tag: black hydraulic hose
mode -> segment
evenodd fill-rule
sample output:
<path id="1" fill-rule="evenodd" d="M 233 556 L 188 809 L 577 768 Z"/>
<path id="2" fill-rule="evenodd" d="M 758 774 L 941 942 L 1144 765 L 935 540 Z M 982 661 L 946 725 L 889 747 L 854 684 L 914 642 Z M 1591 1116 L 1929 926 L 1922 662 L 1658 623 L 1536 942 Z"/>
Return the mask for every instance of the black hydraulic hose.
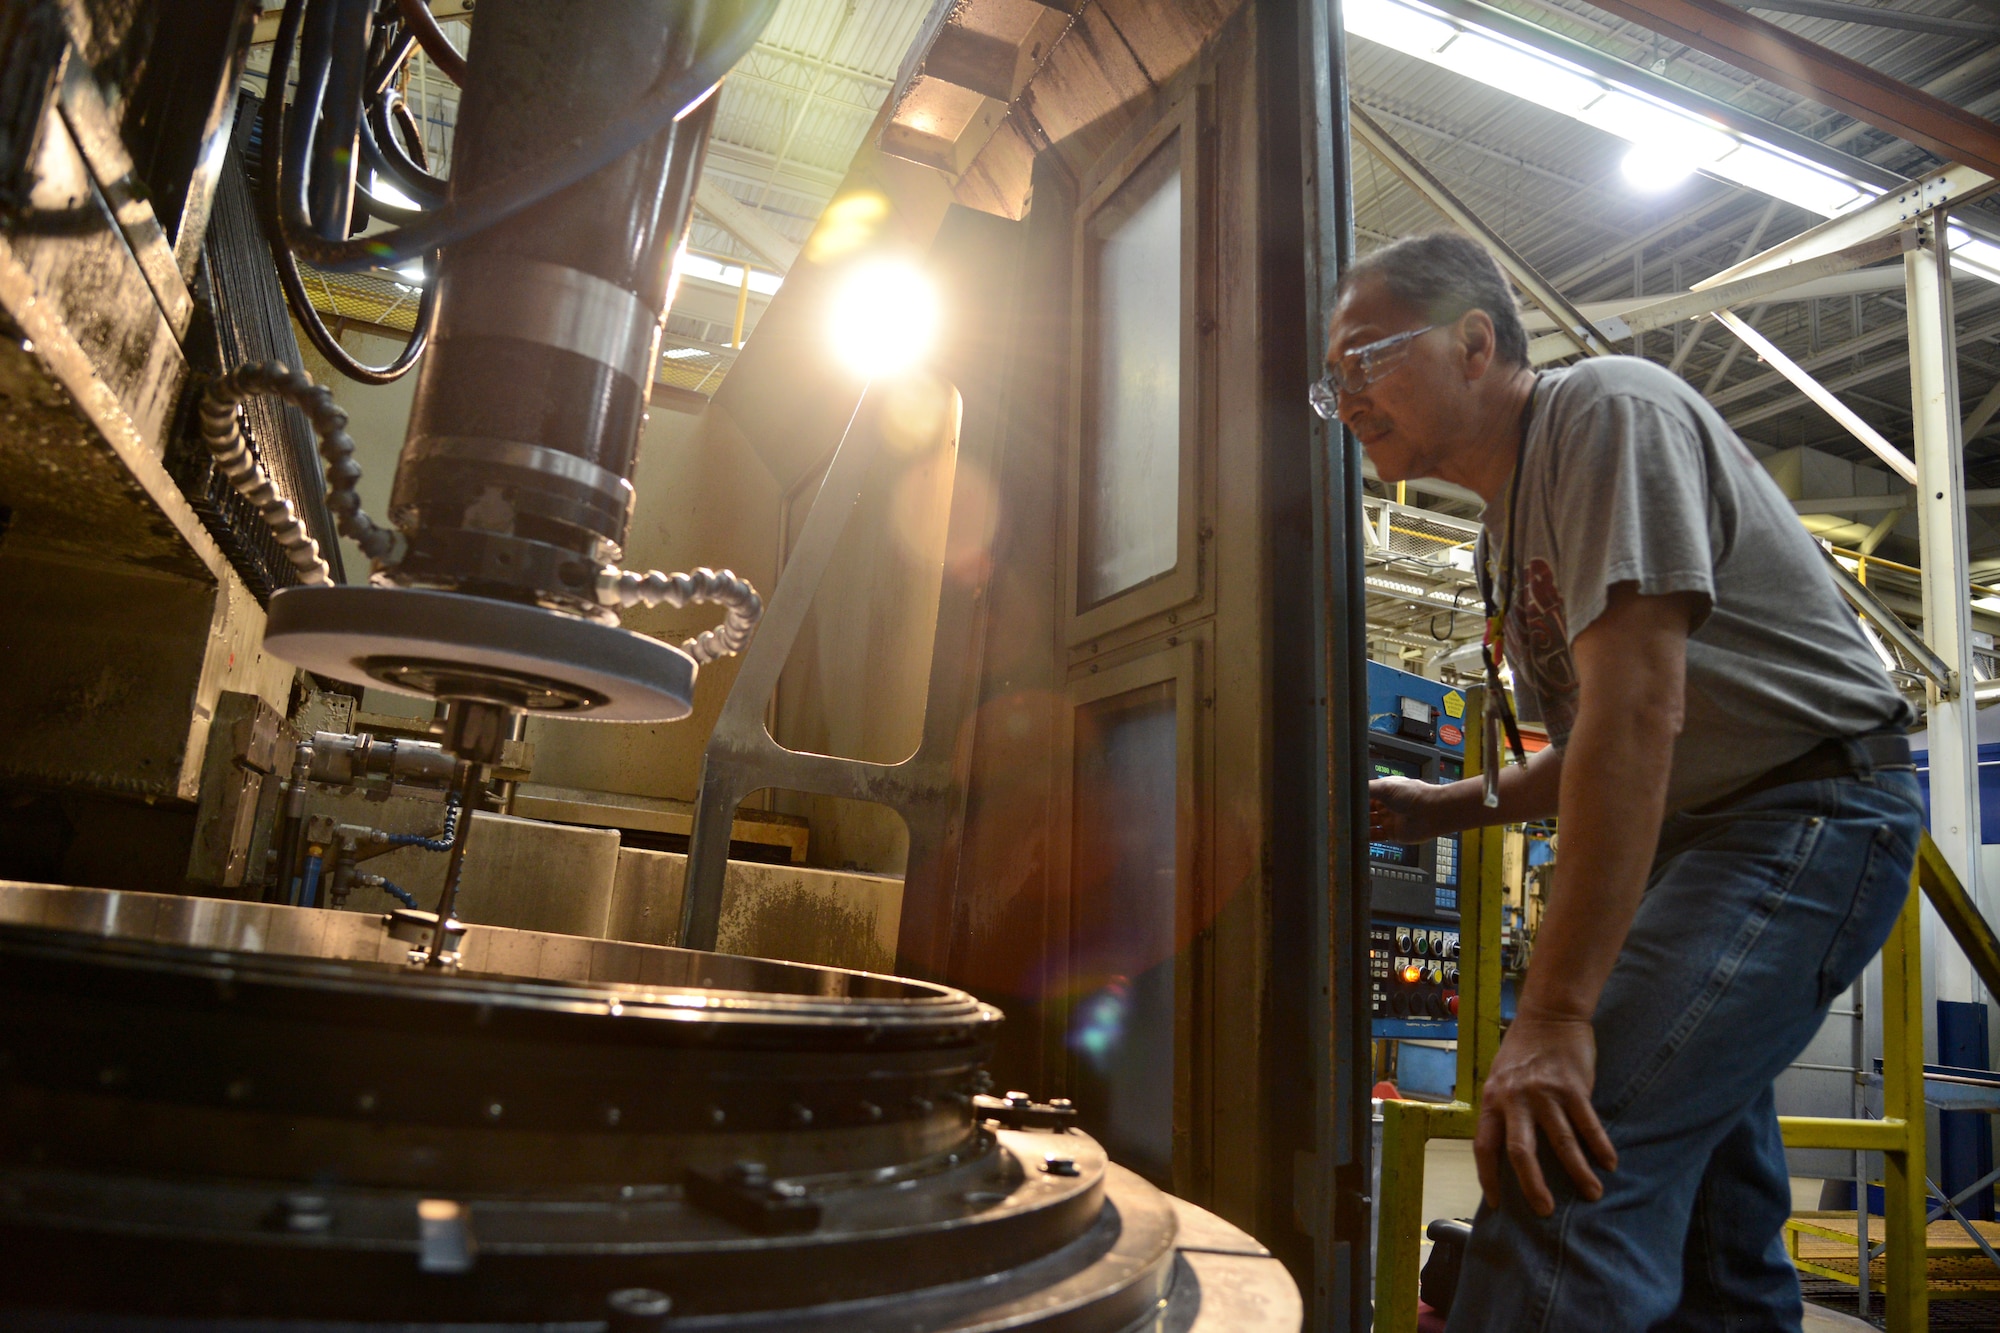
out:
<path id="1" fill-rule="evenodd" d="M 320 236 L 330 240 L 346 240 L 352 232 L 354 190 L 356 182 L 356 141 L 368 76 L 366 43 L 372 0 L 314 0 L 334 7 L 335 15 L 319 123 L 313 134 L 310 174 L 300 183 L 310 185 L 310 214 Z"/>
<path id="2" fill-rule="evenodd" d="M 363 159 L 377 178 L 385 180 L 422 205 L 440 205 L 447 197 L 446 183 L 426 172 L 411 159 L 397 142 L 390 116 L 393 112 L 379 101 L 363 117 L 360 127 L 360 142 Z M 383 216 L 396 220 L 394 215 L 385 212 Z"/>
<path id="3" fill-rule="evenodd" d="M 367 87 L 370 97 L 380 98 L 387 91 L 415 48 L 416 39 L 413 33 L 405 29 L 390 37 L 384 54 L 371 64 Z M 388 33 L 388 25 L 378 26 L 378 37 Z"/>
<path id="4" fill-rule="evenodd" d="M 264 143 L 275 147 L 270 178 L 290 177 L 300 219 L 308 219 L 310 172 L 317 129 L 331 70 L 331 47 L 339 0 L 296 0 L 302 15 L 299 28 L 298 81 L 281 135 L 266 135 Z M 272 61 L 272 77 L 267 78 L 266 108 L 282 102 L 285 67 L 275 46 Z M 285 50 L 284 60 L 289 61 L 289 48 Z M 302 222 L 308 228 L 315 224 L 311 221 Z"/>
<path id="5" fill-rule="evenodd" d="M 283 200 L 288 178 L 287 158 L 291 135 L 300 119 L 307 122 L 303 137 L 305 152 L 310 153 L 310 117 L 317 112 L 317 101 L 302 101 L 287 118 L 282 101 L 293 44 L 297 41 L 309 0 L 287 0 L 273 47 L 261 116 L 260 135 L 269 152 L 261 195 L 267 238 L 287 301 L 312 345 L 342 374 L 361 383 L 386 384 L 408 373 L 422 354 L 435 321 L 437 283 L 425 284 L 410 339 L 398 356 L 386 366 L 370 366 L 351 355 L 325 325 L 313 307 L 285 233 Z M 301 98 L 314 84 L 302 64 L 300 83 Z"/>
<path id="6" fill-rule="evenodd" d="M 419 222 L 371 235 L 337 242 L 313 236 L 301 209 L 279 209 L 279 238 L 316 267 L 339 273 L 397 264 L 475 234 L 600 171 L 700 105 L 757 40 L 776 8 L 779 0 L 746 0 L 743 15 L 684 71 L 663 75 L 635 109 L 592 137 L 575 137 L 540 160 L 465 196 L 451 199 Z M 271 87 L 281 88 L 282 24 L 279 47 L 274 48 Z"/>
<path id="7" fill-rule="evenodd" d="M 451 44 L 430 12 L 425 0 L 398 0 L 398 9 L 405 23 L 432 62 L 447 79 L 462 87 L 466 76 L 466 60 Z"/>
<path id="8" fill-rule="evenodd" d="M 395 95 L 386 104 L 388 113 L 408 141 L 405 152 L 418 170 L 425 173 L 425 180 L 436 182 L 442 190 L 446 184 L 442 179 L 429 174 L 429 159 L 422 128 L 400 95 Z M 385 138 L 385 143 L 394 143 L 395 135 Z"/>

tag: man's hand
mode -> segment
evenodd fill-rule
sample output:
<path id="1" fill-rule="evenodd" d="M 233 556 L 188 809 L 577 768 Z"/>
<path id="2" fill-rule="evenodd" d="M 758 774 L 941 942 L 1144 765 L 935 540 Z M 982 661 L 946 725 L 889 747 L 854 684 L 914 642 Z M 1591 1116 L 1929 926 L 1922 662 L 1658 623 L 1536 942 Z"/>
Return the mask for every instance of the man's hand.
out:
<path id="1" fill-rule="evenodd" d="M 1369 785 L 1369 819 L 1371 839 L 1400 843 L 1417 843 L 1458 830 L 1442 822 L 1438 798 L 1445 789 L 1410 778 L 1388 777 L 1373 779 Z"/>
<path id="2" fill-rule="evenodd" d="M 1538 1125 L 1584 1199 L 1595 1201 L 1603 1195 L 1603 1185 L 1589 1163 L 1592 1157 L 1606 1170 L 1616 1170 L 1617 1152 L 1591 1104 L 1596 1054 L 1593 1028 L 1587 1020 L 1519 1018 L 1510 1026 L 1483 1089 L 1475 1145 L 1478 1176 L 1487 1205 L 1499 1206 L 1503 1160 L 1511 1164 L 1530 1209 L 1543 1218 L 1553 1213 L 1554 1200 L 1543 1175 L 1537 1153 Z"/>

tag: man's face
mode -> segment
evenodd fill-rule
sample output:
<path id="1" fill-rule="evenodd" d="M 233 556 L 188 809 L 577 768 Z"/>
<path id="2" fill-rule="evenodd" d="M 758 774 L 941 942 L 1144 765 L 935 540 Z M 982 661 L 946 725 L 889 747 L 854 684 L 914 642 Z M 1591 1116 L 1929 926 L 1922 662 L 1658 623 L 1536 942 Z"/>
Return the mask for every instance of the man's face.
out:
<path id="1" fill-rule="evenodd" d="M 1388 368 L 1359 392 L 1339 394 L 1339 417 L 1363 443 L 1382 480 L 1391 481 L 1438 475 L 1437 468 L 1466 437 L 1477 413 L 1473 385 L 1484 365 L 1469 366 L 1463 320 L 1412 339 L 1384 360 Z M 1333 318 L 1327 357 L 1329 367 L 1349 351 L 1425 326 L 1422 313 L 1402 307 L 1391 298 L 1381 278 L 1370 275 L 1359 280 L 1339 302 Z"/>

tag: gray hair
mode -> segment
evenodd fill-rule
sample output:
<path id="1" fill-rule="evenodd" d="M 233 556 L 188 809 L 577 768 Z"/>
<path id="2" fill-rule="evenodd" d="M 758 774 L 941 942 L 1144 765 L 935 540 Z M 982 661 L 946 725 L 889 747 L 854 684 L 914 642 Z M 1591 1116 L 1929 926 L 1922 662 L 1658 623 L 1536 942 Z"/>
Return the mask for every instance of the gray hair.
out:
<path id="1" fill-rule="evenodd" d="M 1338 295 L 1343 296 L 1364 276 L 1379 275 L 1394 302 L 1435 325 L 1453 322 L 1474 309 L 1486 311 L 1495 327 L 1497 359 L 1512 366 L 1527 366 L 1527 337 L 1504 273 L 1485 248 L 1471 238 L 1453 231 L 1404 237 L 1354 262 L 1339 279 Z"/>

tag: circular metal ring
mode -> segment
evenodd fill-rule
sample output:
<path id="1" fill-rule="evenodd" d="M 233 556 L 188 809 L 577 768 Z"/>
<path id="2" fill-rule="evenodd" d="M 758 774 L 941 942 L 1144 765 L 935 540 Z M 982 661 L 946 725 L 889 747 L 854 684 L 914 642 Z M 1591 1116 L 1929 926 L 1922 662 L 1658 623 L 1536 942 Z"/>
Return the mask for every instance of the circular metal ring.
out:
<path id="1" fill-rule="evenodd" d="M 264 644 L 274 655 L 322 675 L 359 684 L 372 684 L 425 697 L 452 697 L 433 692 L 451 675 L 475 699 L 496 686 L 519 691 L 526 682 L 552 699 L 572 700 L 566 711 L 604 721 L 673 721 L 689 715 L 697 664 L 679 648 L 616 627 L 525 604 L 426 589 L 341 586 L 288 588 L 272 596 Z M 377 675 L 376 664 L 424 664 L 424 673 Z"/>

